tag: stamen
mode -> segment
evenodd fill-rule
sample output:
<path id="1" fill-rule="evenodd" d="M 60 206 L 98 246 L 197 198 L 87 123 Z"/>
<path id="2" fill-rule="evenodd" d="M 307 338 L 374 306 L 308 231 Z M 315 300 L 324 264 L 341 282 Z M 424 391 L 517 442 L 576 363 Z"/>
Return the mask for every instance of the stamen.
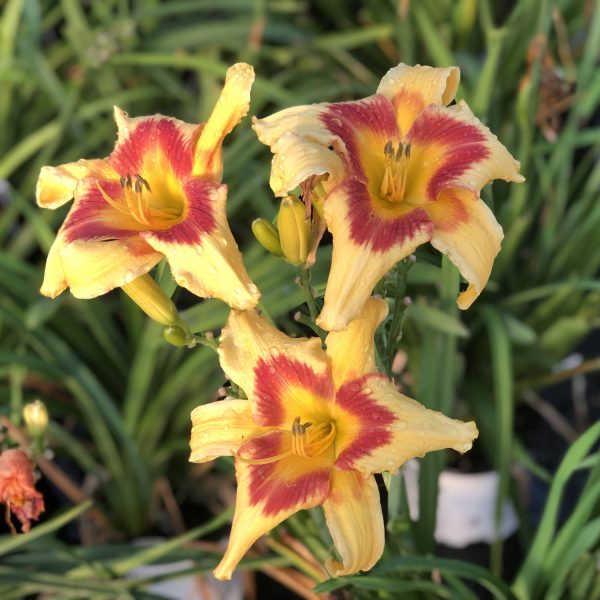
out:
<path id="1" fill-rule="evenodd" d="M 384 166 L 385 168 L 381 182 L 380 189 L 381 196 L 390 201 L 401 201 L 404 196 L 407 182 L 408 160 L 410 158 L 411 150 L 410 144 L 399 143 L 396 150 L 393 143 L 390 139 L 384 146 Z"/>

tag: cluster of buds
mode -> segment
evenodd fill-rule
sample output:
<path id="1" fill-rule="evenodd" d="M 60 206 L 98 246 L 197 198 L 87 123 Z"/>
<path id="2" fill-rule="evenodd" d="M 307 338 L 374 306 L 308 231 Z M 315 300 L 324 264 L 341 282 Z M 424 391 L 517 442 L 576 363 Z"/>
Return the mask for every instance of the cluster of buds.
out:
<path id="1" fill-rule="evenodd" d="M 252 224 L 252 230 L 257 240 L 272 254 L 283 258 L 292 265 L 306 266 L 312 244 L 312 223 L 303 201 L 292 195 L 283 198 L 276 220 L 276 226 L 266 219 L 258 218 Z"/>

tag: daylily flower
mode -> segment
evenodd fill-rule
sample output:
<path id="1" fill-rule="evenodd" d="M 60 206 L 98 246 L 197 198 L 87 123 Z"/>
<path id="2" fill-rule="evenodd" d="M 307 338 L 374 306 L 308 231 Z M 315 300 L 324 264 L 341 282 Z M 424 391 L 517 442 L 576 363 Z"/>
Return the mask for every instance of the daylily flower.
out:
<path id="1" fill-rule="evenodd" d="M 23 451 L 16 449 L 7 449 L 0 454 L 0 503 L 6 504 L 6 521 L 14 532 L 10 517 L 10 511 L 21 522 L 22 532 L 29 532 L 32 520 L 37 520 L 44 509 L 44 503 L 43 496 L 34 487 L 33 467 L 31 461 Z"/>
<path id="2" fill-rule="evenodd" d="M 254 72 L 250 65 L 239 63 L 228 69 L 224 89 L 206 124 L 191 124 L 160 115 L 132 118 L 117 107 L 114 112 L 119 135 L 116 145 L 108 159 L 85 160 L 42 169 L 37 186 L 37 202 L 41 207 L 58 208 L 74 197 L 74 204 L 66 218 L 49 253 L 41 293 L 54 298 L 68 287 L 76 298 L 91 298 L 130 283 L 153 268 L 165 256 L 177 283 L 200 297 L 216 296 L 239 310 L 255 306 L 260 294 L 246 273 L 241 256 L 227 222 L 225 206 L 228 187 L 220 183 L 223 169 L 221 150 L 223 139 L 248 111 Z"/>
<path id="3" fill-rule="evenodd" d="M 455 95 L 460 80 L 457 67 L 437 68 L 399 64 L 384 76 L 375 94 L 360 101 L 292 107 L 253 123 L 260 140 L 271 147 L 274 154 L 271 175 L 271 186 L 277 196 L 284 196 L 298 186 L 310 182 L 312 200 L 324 201 L 324 219 L 333 236 L 333 255 L 323 311 L 316 323 L 328 330 L 340 330 L 358 313 L 380 278 L 400 260 L 413 252 L 419 245 L 429 241 L 455 264 L 469 284 L 457 299 L 460 308 L 467 309 L 486 285 L 503 236 L 502 230 L 491 211 L 479 197 L 480 189 L 496 177 L 520 183 L 519 164 L 489 130 L 473 114 L 464 102 L 448 107 Z"/>
<path id="4" fill-rule="evenodd" d="M 223 559 L 214 572 L 216 577 L 227 580 L 244 554 L 257 539 L 297 511 L 321 505 L 341 562 L 333 558 L 326 566 L 333 575 L 344 575 L 371 568 L 381 555 L 384 543 L 384 528 L 378 491 L 373 473 L 396 470 L 407 460 L 433 450 L 449 448 L 464 452 L 470 449 L 478 430 L 473 422 L 464 423 L 427 409 L 398 391 L 391 380 L 375 371 L 374 332 L 387 313 L 387 306 L 382 299 L 369 299 L 358 317 L 343 331 L 330 333 L 326 339 L 327 349 L 322 351 L 320 339 L 291 338 L 276 329 L 254 311 L 232 311 L 222 336 L 219 351 L 221 365 L 230 378 L 244 390 L 248 399 L 226 399 L 198 407 L 192 412 L 191 462 L 204 462 L 223 455 L 234 455 L 238 486 L 235 512 L 229 545 Z"/>

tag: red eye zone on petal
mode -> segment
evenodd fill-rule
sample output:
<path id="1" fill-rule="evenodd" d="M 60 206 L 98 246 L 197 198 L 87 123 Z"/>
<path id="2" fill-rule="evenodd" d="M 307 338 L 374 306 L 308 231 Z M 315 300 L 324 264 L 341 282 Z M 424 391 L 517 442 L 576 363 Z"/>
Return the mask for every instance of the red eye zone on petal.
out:
<path id="1" fill-rule="evenodd" d="M 340 469 L 352 469 L 355 461 L 360 458 L 371 453 L 378 448 L 387 444 L 392 440 L 392 433 L 389 428 L 396 420 L 394 414 L 384 406 L 380 406 L 372 396 L 368 383 L 369 379 L 375 377 L 386 377 L 382 375 L 374 375 L 370 374 L 344 384 L 336 393 L 336 408 L 342 409 L 343 419 L 338 420 L 339 427 L 344 420 L 349 417 L 355 421 L 355 426 L 341 433 L 352 440 L 348 446 L 341 451 L 336 460 L 336 467 Z"/>

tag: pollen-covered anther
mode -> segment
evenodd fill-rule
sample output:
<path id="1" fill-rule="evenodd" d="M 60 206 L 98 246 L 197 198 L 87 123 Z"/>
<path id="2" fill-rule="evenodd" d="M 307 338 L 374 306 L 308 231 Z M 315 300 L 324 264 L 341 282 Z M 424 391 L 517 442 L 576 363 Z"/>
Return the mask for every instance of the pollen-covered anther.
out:
<path id="1" fill-rule="evenodd" d="M 381 182 L 380 191 L 381 196 L 387 200 L 397 202 L 402 200 L 406 190 L 408 163 L 411 151 L 411 145 L 407 144 L 399 143 L 396 150 L 391 140 L 384 145 L 384 174 Z"/>

